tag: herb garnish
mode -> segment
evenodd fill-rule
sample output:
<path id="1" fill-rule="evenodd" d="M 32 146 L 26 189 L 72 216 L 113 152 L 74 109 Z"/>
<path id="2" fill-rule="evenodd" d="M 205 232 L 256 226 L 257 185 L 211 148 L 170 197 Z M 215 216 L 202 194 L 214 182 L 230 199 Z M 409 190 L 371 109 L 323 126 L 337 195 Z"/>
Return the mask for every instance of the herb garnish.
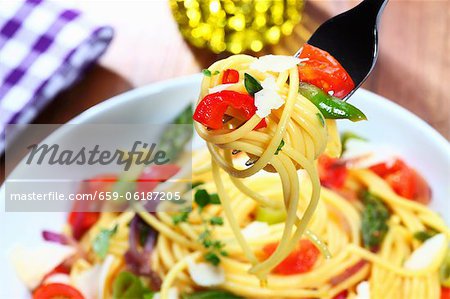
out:
<path id="1" fill-rule="evenodd" d="M 367 141 L 367 139 L 356 134 L 356 133 L 350 131 L 346 131 L 341 134 L 342 153 L 344 153 L 346 149 L 347 143 L 349 140 L 354 139 L 360 140 L 363 141 Z"/>
<path id="2" fill-rule="evenodd" d="M 220 290 L 207 290 L 205 291 L 199 291 L 192 293 L 186 294 L 182 294 L 182 299 L 242 299 L 242 297 L 233 294 L 226 291 Z"/>
<path id="3" fill-rule="evenodd" d="M 387 208 L 381 199 L 370 193 L 366 191 L 363 193 L 363 197 L 364 209 L 362 215 L 362 234 L 365 247 L 372 249 L 376 248 L 380 245 L 384 238 L 389 228 L 387 224 L 390 214 Z"/>
<path id="4" fill-rule="evenodd" d="M 252 96 L 256 93 L 263 89 L 263 88 L 259 82 L 253 77 L 250 74 L 246 73 L 244 75 L 244 85 L 248 93 Z"/>
<path id="5" fill-rule="evenodd" d="M 203 75 L 208 76 L 206 77 L 211 77 L 213 75 L 218 75 L 220 72 L 217 70 L 212 73 L 211 72 L 209 69 L 203 69 L 202 71 Z"/>
<path id="6" fill-rule="evenodd" d="M 191 208 L 188 208 L 184 210 L 177 214 L 172 216 L 173 223 L 176 225 L 183 222 L 187 222 L 189 217 L 189 213 L 191 212 Z"/>
<path id="7" fill-rule="evenodd" d="M 107 254 L 109 249 L 110 239 L 117 231 L 118 227 L 116 224 L 113 229 L 109 230 L 110 229 L 102 229 L 98 235 L 97 235 L 93 241 L 93 249 L 96 254 L 101 258 L 105 258 Z"/>
<path id="8" fill-rule="evenodd" d="M 218 216 L 213 216 L 210 220 L 210 224 L 213 225 L 223 225 L 223 218 Z"/>
<path id="9" fill-rule="evenodd" d="M 215 266 L 216 266 L 220 263 L 220 259 L 218 255 L 216 253 L 212 252 L 207 252 L 204 256 L 205 260 L 209 262 Z"/>
<path id="10" fill-rule="evenodd" d="M 284 140 L 282 139 L 276 151 L 275 150 L 275 155 L 278 155 L 282 148 L 285 144 Z"/>
<path id="11" fill-rule="evenodd" d="M 424 242 L 437 234 L 438 232 L 434 230 L 428 229 L 427 230 L 419 231 L 415 232 L 413 236 L 414 236 L 414 238 L 422 242 Z"/>
<path id="12" fill-rule="evenodd" d="M 197 182 L 192 182 L 191 188 L 194 189 L 199 186 L 205 183 L 202 181 L 195 181 Z"/>
<path id="13" fill-rule="evenodd" d="M 194 200 L 197 205 L 202 209 L 203 208 L 209 204 L 220 204 L 220 200 L 218 195 L 215 193 L 210 194 L 204 189 L 198 189 L 195 194 L 194 196 Z"/>
<path id="14" fill-rule="evenodd" d="M 204 189 L 197 189 L 194 195 L 194 201 L 199 207 L 198 212 L 204 226 L 204 231 L 199 234 L 198 240 L 207 251 L 204 253 L 204 260 L 216 266 L 220 263 L 220 256 L 226 256 L 227 252 L 223 250 L 225 244 L 218 240 L 213 240 L 211 232 L 214 226 L 223 225 L 224 221 L 222 217 L 218 216 L 213 216 L 210 218 L 206 218 L 202 213 L 203 209 L 210 204 L 220 204 L 220 197 L 215 193 L 208 193 L 208 191 Z M 182 211 L 172 217 L 173 223 L 176 225 L 188 221 L 189 214 L 193 211 L 189 208 Z"/>
<path id="15" fill-rule="evenodd" d="M 202 71 L 203 75 L 208 76 L 206 77 L 211 77 L 211 71 L 207 69 L 203 69 Z"/>

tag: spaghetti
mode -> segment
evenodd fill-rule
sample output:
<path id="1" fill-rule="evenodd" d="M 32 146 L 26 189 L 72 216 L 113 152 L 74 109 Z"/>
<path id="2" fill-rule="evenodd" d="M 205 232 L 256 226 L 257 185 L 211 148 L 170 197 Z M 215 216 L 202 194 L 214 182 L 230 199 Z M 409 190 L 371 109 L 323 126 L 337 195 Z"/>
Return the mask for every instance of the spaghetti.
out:
<path id="1" fill-rule="evenodd" d="M 310 101 L 298 93 L 299 85 L 299 77 L 296 65 L 280 73 L 259 72 L 250 67 L 257 59 L 249 56 L 239 55 L 217 62 L 210 67 L 211 72 L 233 69 L 239 72 L 240 78 L 244 78 L 245 73 L 262 82 L 268 78 L 274 78 L 278 88 L 277 92 L 281 95 L 285 105 L 268 115 L 267 121 L 267 128 L 254 130 L 261 118 L 255 115 L 239 127 L 234 128 L 234 124 L 230 124 L 228 129 L 224 129 L 219 132 L 215 130 L 209 130 L 197 122 L 195 126 L 198 133 L 206 142 L 212 157 L 212 167 L 213 175 L 226 216 L 235 235 L 247 258 L 253 265 L 249 272 L 255 274 L 263 281 L 268 273 L 288 255 L 299 241 L 318 203 L 320 190 L 320 182 L 313 162 L 325 149 L 327 142 L 327 131 L 325 122 L 321 122 L 321 113 Z M 287 212 L 286 222 L 279 246 L 270 258 L 260 263 L 243 237 L 230 205 L 230 200 L 223 185 L 219 167 L 233 177 L 232 182 L 244 193 L 263 205 L 273 205 L 273 201 L 258 194 L 246 187 L 240 179 L 247 178 L 265 168 L 277 172 L 281 179 L 283 191 L 283 205 Z M 305 169 L 309 176 L 313 186 L 310 200 L 301 218 L 297 217 L 297 209 L 300 194 L 297 173 L 298 168 Z M 234 165 L 231 154 L 233 150 L 245 153 L 255 161 L 249 168 L 239 169 Z M 207 77 L 203 80 L 200 99 L 203 99 L 214 86 L 218 85 L 219 75 L 215 78 Z M 241 92 L 244 87 L 244 81 L 242 80 L 226 89 Z M 283 140 L 284 147 L 277 153 L 277 148 Z"/>
<path id="2" fill-rule="evenodd" d="M 69 267 L 69 273 L 55 278 L 55 269 L 40 280 L 30 281 L 29 266 L 22 272 L 30 288 L 37 294 L 76 294 L 75 298 L 179 298 L 180 291 L 187 299 L 204 298 L 374 298 L 437 299 L 447 291 L 449 262 L 448 251 L 450 231 L 441 217 L 426 206 L 431 197 L 428 186 L 421 176 L 400 160 L 362 167 L 348 166 L 362 161 L 339 159 L 342 149 L 335 119 L 361 120 L 365 117 L 358 109 L 330 95 L 334 93 L 344 97 L 353 87 L 341 65 L 327 81 L 317 77 L 324 68 L 316 63 L 324 58 L 309 60 L 323 52 L 306 45 L 300 59 L 268 57 L 258 59 L 247 55 L 236 55 L 214 63 L 204 74 L 199 100 L 194 115 L 196 132 L 206 141 L 206 148 L 193 153 L 193 189 L 184 190 L 183 198 L 194 198 L 194 206 L 178 204 L 179 212 L 149 212 L 141 205 L 121 213 L 71 213 L 65 234 L 55 238 L 63 245 L 79 251 L 61 262 Z M 173 165 L 165 168 L 168 177 L 184 172 Z"/>

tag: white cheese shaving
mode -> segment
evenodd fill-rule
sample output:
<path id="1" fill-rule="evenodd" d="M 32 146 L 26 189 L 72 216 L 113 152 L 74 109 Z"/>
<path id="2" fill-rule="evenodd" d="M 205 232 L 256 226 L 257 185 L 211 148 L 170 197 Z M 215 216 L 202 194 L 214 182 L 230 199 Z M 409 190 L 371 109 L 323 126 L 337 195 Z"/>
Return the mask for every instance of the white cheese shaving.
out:
<path id="1" fill-rule="evenodd" d="M 211 88 L 209 88 L 209 94 L 215 93 L 218 92 L 225 90 L 226 90 L 230 87 L 236 84 L 232 83 L 226 83 L 228 84 L 223 84 L 217 85 Z"/>
<path id="2" fill-rule="evenodd" d="M 72 284 L 83 294 L 85 298 L 97 299 L 100 292 L 99 284 L 97 279 L 100 275 L 102 267 L 100 264 L 97 264 L 87 270 L 86 270 L 75 276 L 72 276 L 71 279 Z"/>
<path id="3" fill-rule="evenodd" d="M 41 246 L 34 248 L 18 246 L 12 250 L 11 257 L 12 263 L 19 277 L 29 289 L 34 289 L 39 285 L 46 274 L 50 272 L 68 258 L 74 254 L 76 250 L 72 247 L 52 242 L 44 242 Z"/>
<path id="4" fill-rule="evenodd" d="M 277 109 L 281 107 L 284 103 L 284 101 L 278 92 L 278 87 L 273 77 L 267 77 L 264 81 L 260 82 L 263 89 L 256 93 L 255 94 L 255 105 L 257 109 L 256 113 L 259 117 L 263 118 L 268 116 L 272 109 Z"/>
<path id="5" fill-rule="evenodd" d="M 332 90 L 328 91 L 328 94 L 331 96 L 335 95 L 334 94 L 334 92 L 335 91 Z"/>
<path id="6" fill-rule="evenodd" d="M 69 275 L 62 273 L 55 273 L 46 278 L 44 281 L 45 284 L 54 283 L 59 283 L 71 285 L 70 277 Z"/>
<path id="7" fill-rule="evenodd" d="M 241 230 L 242 233 L 245 238 L 258 238 L 262 236 L 268 235 L 270 233 L 270 229 L 268 223 L 264 222 L 256 221 L 252 221 L 254 222 L 249 223 L 246 227 Z"/>
<path id="8" fill-rule="evenodd" d="M 251 64 L 250 63 L 250 68 L 262 72 L 272 71 L 273 72 L 282 72 L 290 69 L 297 66 L 302 60 L 298 58 L 293 56 L 275 55 L 265 55 L 256 60 Z"/>
<path id="9" fill-rule="evenodd" d="M 445 235 L 441 233 L 436 235 L 429 239 L 424 242 L 421 246 L 417 248 L 405 262 L 404 267 L 409 270 L 418 270 L 427 268 L 431 266 L 434 262 L 442 260 L 443 255 L 447 246 L 447 241 Z"/>
<path id="10" fill-rule="evenodd" d="M 354 139 L 349 139 L 346 144 L 346 149 L 341 158 L 346 161 L 349 168 L 368 168 L 374 165 L 381 163 L 392 163 L 395 161 L 395 157 L 398 156 L 391 148 L 381 145 L 374 146 L 374 145 L 368 142 L 362 140 Z"/>
<path id="11" fill-rule="evenodd" d="M 177 288 L 175 287 L 171 287 L 168 292 L 168 297 L 163 299 L 179 299 L 179 293 Z M 152 299 L 161 299 L 161 295 L 160 292 L 158 292 L 154 294 Z"/>
<path id="12" fill-rule="evenodd" d="M 363 281 L 357 285 L 356 288 L 356 299 L 370 299 L 370 285 L 368 281 Z"/>
<path id="13" fill-rule="evenodd" d="M 99 284 L 98 285 L 98 299 L 105 298 L 105 297 L 107 293 L 106 291 L 108 287 L 108 279 L 114 270 L 114 269 L 117 264 L 117 259 L 112 255 L 107 255 L 103 262 L 103 263 L 99 272 L 98 280 Z"/>
<path id="14" fill-rule="evenodd" d="M 214 266 L 208 263 L 200 262 L 202 263 L 197 263 L 191 259 L 188 263 L 188 271 L 191 277 L 196 284 L 200 286 L 207 287 L 217 286 L 225 282 L 225 274 L 223 268 L 219 266 Z"/>

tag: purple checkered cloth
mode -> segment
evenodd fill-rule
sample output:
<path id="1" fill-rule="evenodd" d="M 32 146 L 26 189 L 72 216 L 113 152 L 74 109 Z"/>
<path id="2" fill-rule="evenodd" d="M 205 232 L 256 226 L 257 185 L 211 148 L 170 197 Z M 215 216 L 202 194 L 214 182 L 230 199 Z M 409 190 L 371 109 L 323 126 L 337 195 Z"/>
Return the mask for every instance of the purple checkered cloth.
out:
<path id="1" fill-rule="evenodd" d="M 4 147 L 5 128 L 8 123 L 28 123 L 34 118 L 41 108 L 45 105 L 59 92 L 75 82 L 87 67 L 98 59 L 106 49 L 114 35 L 111 27 L 95 25 L 87 19 L 77 10 L 60 7 L 61 2 L 46 0 L 9 0 L 1 1 L 0 8 L 0 155 Z"/>

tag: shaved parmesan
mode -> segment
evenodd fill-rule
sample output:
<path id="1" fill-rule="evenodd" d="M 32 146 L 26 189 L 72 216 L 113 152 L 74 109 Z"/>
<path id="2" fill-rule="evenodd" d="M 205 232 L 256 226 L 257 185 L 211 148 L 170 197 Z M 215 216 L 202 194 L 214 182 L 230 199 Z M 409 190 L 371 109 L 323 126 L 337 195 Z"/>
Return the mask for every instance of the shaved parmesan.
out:
<path id="1" fill-rule="evenodd" d="M 200 262 L 202 263 L 197 263 L 192 260 L 188 260 L 188 271 L 191 277 L 196 284 L 200 286 L 206 287 L 217 286 L 225 282 L 225 276 L 223 268 L 219 266 L 214 266 L 208 263 Z"/>
<path id="2" fill-rule="evenodd" d="M 54 283 L 59 283 L 66 284 L 70 285 L 70 276 L 66 274 L 62 273 L 55 273 L 46 278 L 44 281 L 45 284 Z"/>
<path id="3" fill-rule="evenodd" d="M 167 298 L 163 298 L 166 299 L 179 299 L 179 295 L 178 290 L 176 287 L 173 287 L 169 289 Z M 158 292 L 154 294 L 152 299 L 161 299 L 161 295 L 160 292 Z"/>
<path id="4" fill-rule="evenodd" d="M 52 271 L 52 270 L 74 254 L 76 250 L 73 247 L 50 242 L 46 242 L 37 248 L 33 248 L 18 246 L 12 251 L 11 258 L 12 263 L 19 277 L 29 289 L 34 289 L 39 285 L 46 274 Z"/>
<path id="5" fill-rule="evenodd" d="M 98 280 L 99 275 L 100 277 L 101 268 L 102 268 L 100 264 L 97 264 L 85 271 L 84 271 L 77 275 L 72 277 L 71 280 L 72 284 L 83 294 L 85 298 L 97 299 L 100 291 Z"/>
<path id="6" fill-rule="evenodd" d="M 253 62 L 250 66 L 250 68 L 263 72 L 271 71 L 274 72 L 282 72 L 290 69 L 297 66 L 302 60 L 293 56 L 275 55 L 267 55 L 261 57 Z"/>
<path id="7" fill-rule="evenodd" d="M 98 299 L 106 298 L 108 293 L 108 287 L 109 283 L 108 282 L 116 268 L 119 262 L 117 258 L 112 255 L 108 255 L 104 260 L 104 261 L 99 272 L 98 281 L 99 281 L 98 290 Z"/>
<path id="8" fill-rule="evenodd" d="M 272 109 L 277 109 L 281 107 L 284 103 L 284 101 L 278 92 L 278 87 L 273 77 L 269 77 L 260 83 L 263 89 L 256 93 L 255 94 L 255 105 L 257 109 L 256 112 L 257 115 L 262 118 L 267 117 L 270 113 Z"/>
<path id="9" fill-rule="evenodd" d="M 267 235 L 271 232 L 270 231 L 268 223 L 264 222 L 256 221 L 249 223 L 246 227 L 241 230 L 241 231 L 245 238 L 256 238 Z"/>
<path id="10" fill-rule="evenodd" d="M 435 263 L 440 263 L 445 253 L 447 246 L 447 240 L 444 234 L 441 233 L 436 235 L 429 239 L 424 242 L 421 246 L 417 248 L 405 262 L 404 267 L 409 270 L 416 270 L 425 269 L 431 266 Z"/>
<path id="11" fill-rule="evenodd" d="M 396 155 L 398 156 L 392 149 L 381 145 L 374 146 L 374 145 L 368 142 L 362 140 L 354 139 L 349 139 L 346 144 L 346 149 L 341 158 L 346 161 L 349 168 L 368 168 L 374 165 L 381 163 L 394 163 Z"/>
<path id="12" fill-rule="evenodd" d="M 370 299 L 370 285 L 368 281 L 363 281 L 357 285 L 356 288 L 356 299 Z"/>
<path id="13" fill-rule="evenodd" d="M 232 83 L 229 83 L 227 84 L 223 84 L 217 85 L 211 88 L 209 88 L 209 94 L 215 93 L 218 92 L 225 90 L 226 90 L 230 87 L 236 84 Z"/>

